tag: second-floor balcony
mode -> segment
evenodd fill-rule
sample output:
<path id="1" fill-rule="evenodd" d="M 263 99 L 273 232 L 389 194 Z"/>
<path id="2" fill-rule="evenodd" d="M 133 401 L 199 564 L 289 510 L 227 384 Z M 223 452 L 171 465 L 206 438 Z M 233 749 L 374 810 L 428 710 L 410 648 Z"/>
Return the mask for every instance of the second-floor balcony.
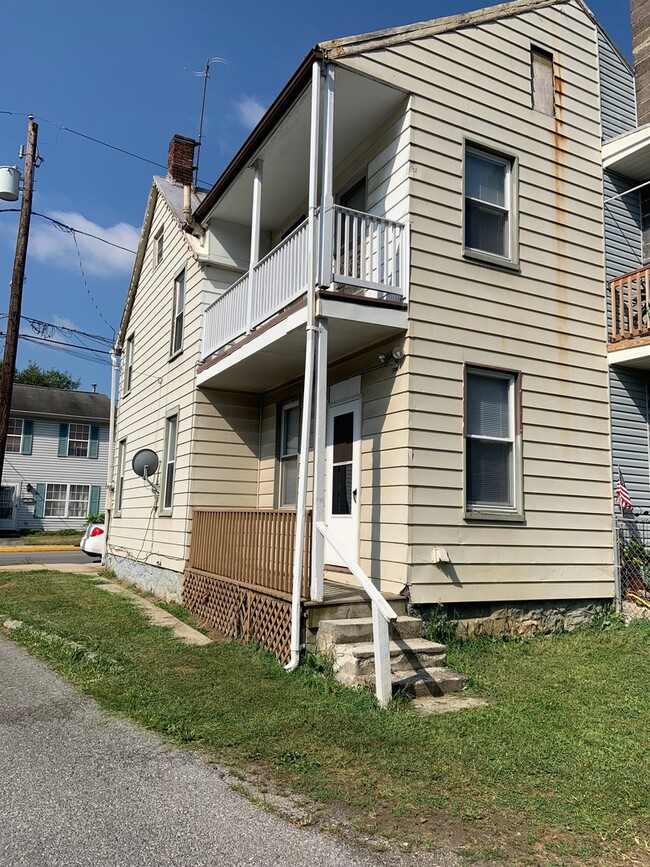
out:
<path id="1" fill-rule="evenodd" d="M 409 261 L 408 224 L 335 205 L 331 222 L 331 239 L 324 238 L 318 217 L 315 228 L 315 250 L 324 249 L 321 285 L 326 286 L 317 295 L 318 310 L 321 314 L 345 320 L 353 329 L 340 329 L 332 335 L 334 348 L 338 337 L 341 351 L 348 354 L 405 328 Z M 221 355 L 236 353 L 239 346 L 248 345 L 247 355 L 256 350 L 249 345 L 281 321 L 285 322 L 291 313 L 305 310 L 309 279 L 309 225 L 306 219 L 251 269 L 207 307 L 204 313 L 202 353 L 202 362 L 218 360 Z M 282 353 L 295 351 L 298 346 L 283 345 Z M 299 331 L 301 323 L 299 315 L 294 320 Z M 278 337 L 287 335 L 286 326 Z M 260 342 L 259 351 L 268 344 Z"/>
<path id="2" fill-rule="evenodd" d="M 610 333 L 609 338 L 610 362 L 629 364 L 636 366 L 650 367 L 650 267 L 646 267 L 623 275 L 609 282 Z"/>

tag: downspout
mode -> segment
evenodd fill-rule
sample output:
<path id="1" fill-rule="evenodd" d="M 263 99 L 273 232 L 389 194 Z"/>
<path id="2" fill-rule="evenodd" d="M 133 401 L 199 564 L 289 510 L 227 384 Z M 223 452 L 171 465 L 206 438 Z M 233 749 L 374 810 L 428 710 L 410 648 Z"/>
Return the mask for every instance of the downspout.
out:
<path id="1" fill-rule="evenodd" d="M 104 553 L 102 559 L 102 565 L 107 566 L 107 556 L 108 536 L 110 525 L 110 519 L 113 505 L 114 489 L 113 479 L 114 473 L 115 435 L 116 384 L 118 365 L 115 349 L 111 349 L 111 383 L 109 429 L 108 456 L 106 490 L 105 519 L 105 538 Z"/>
<path id="2" fill-rule="evenodd" d="M 315 303 L 316 267 L 315 234 L 316 224 L 318 160 L 318 135 L 320 108 L 320 65 L 316 60 L 312 65 L 310 154 L 308 220 L 308 264 L 309 282 L 307 294 L 307 310 L 305 368 L 303 396 L 296 522 L 293 567 L 290 660 L 285 669 L 292 672 L 299 664 L 300 654 L 301 599 L 306 517 L 310 430 L 314 372 L 314 355 L 316 324 Z"/>
<path id="3" fill-rule="evenodd" d="M 195 220 L 192 213 L 191 198 L 191 186 L 187 183 L 183 188 L 183 217 L 187 227 L 190 229 L 193 234 L 202 239 L 205 235 L 205 231 L 202 225 Z"/>

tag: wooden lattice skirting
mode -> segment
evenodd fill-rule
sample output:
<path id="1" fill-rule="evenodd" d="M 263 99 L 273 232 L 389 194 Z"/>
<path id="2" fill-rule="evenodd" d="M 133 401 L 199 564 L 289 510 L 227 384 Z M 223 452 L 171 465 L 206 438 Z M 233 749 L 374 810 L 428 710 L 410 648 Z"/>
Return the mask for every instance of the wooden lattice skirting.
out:
<path id="1" fill-rule="evenodd" d="M 290 656 L 291 622 L 291 600 L 288 596 L 250 585 L 238 583 L 221 576 L 211 575 L 196 569 L 187 569 L 184 574 L 182 601 L 185 608 L 202 622 L 229 637 L 248 642 L 256 642 L 274 654 L 282 664 L 288 663 Z"/>

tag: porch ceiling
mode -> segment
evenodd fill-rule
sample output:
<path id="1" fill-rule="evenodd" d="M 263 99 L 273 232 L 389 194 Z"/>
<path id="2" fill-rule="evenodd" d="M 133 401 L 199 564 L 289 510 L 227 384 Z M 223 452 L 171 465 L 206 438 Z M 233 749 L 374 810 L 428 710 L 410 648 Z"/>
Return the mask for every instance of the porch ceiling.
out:
<path id="1" fill-rule="evenodd" d="M 617 137 L 603 144 L 602 152 L 604 169 L 617 172 L 635 182 L 640 183 L 650 178 L 650 125 L 646 125 L 630 132 Z"/>
<path id="2" fill-rule="evenodd" d="M 286 318 L 263 333 L 254 335 L 250 341 L 241 344 L 215 360 L 197 374 L 197 386 L 237 392 L 264 393 L 303 377 L 305 361 L 306 333 L 306 308 L 303 304 Z M 369 309 L 367 313 L 359 308 L 356 318 L 350 318 L 349 305 L 346 305 L 345 318 L 336 318 L 337 312 L 333 306 L 329 306 L 328 364 L 358 353 L 403 334 L 407 326 L 407 311 Z"/>
<path id="3" fill-rule="evenodd" d="M 311 89 L 309 85 L 262 147 L 257 156 L 264 161 L 261 224 L 263 230 L 275 231 L 283 219 L 290 217 L 307 199 L 308 192 Z M 387 85 L 337 66 L 336 75 L 334 150 L 335 161 L 339 163 L 395 113 L 407 98 L 403 92 Z M 215 207 L 213 214 L 216 218 L 250 226 L 253 189 L 253 172 L 249 167 L 239 175 Z"/>

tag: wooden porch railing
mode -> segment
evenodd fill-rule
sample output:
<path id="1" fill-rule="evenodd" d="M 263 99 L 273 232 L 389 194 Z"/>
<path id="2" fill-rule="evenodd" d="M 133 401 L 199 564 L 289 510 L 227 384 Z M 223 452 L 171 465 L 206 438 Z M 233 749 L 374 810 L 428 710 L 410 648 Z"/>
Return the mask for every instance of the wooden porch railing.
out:
<path id="1" fill-rule="evenodd" d="M 193 514 L 190 553 L 187 567 L 227 578 L 239 584 L 256 587 L 284 597 L 291 597 L 296 520 L 296 513 L 288 510 L 251 510 L 195 509 Z M 303 562 L 302 595 L 305 600 L 309 595 L 310 563 L 311 513 L 308 513 L 305 531 L 305 549 Z"/>
<path id="2" fill-rule="evenodd" d="M 610 281 L 611 327 L 610 343 L 650 336 L 650 268 L 646 267 L 642 269 L 629 273 Z"/>

